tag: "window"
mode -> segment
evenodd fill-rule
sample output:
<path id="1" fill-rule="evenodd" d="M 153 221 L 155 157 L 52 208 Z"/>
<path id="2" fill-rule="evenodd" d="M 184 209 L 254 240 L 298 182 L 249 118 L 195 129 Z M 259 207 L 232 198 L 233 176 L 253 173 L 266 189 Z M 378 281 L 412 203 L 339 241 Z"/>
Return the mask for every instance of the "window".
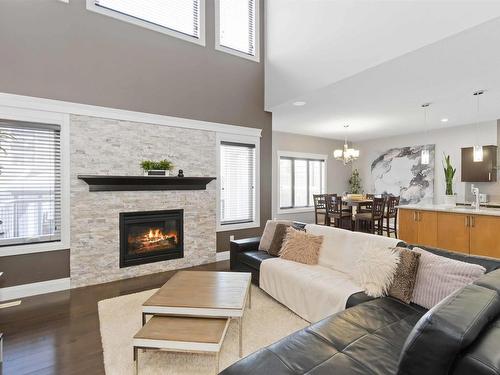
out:
<path id="1" fill-rule="evenodd" d="M 258 166 L 258 142 L 243 143 L 243 141 L 235 141 L 231 139 L 220 139 L 219 144 L 219 166 L 218 181 L 219 191 L 218 224 L 219 230 L 239 229 L 251 227 L 259 226 L 258 211 L 258 183 L 259 179 Z"/>
<path id="2" fill-rule="evenodd" d="M 203 45 L 205 44 L 204 35 L 204 0 L 87 0 L 87 9 L 144 27 Z"/>
<path id="3" fill-rule="evenodd" d="M 259 61 L 259 13 L 258 8 L 259 0 L 216 0 L 216 49 L 255 61 Z"/>
<path id="4" fill-rule="evenodd" d="M 8 136 L 3 138 L 2 147 L 4 151 L 0 154 L 0 246 L 27 244 L 57 241 L 61 241 L 61 130 L 59 125 L 52 125 L 6 120 L 0 120 L 0 133 Z"/>
<path id="5" fill-rule="evenodd" d="M 279 204 L 280 209 L 309 208 L 314 206 L 313 198 L 313 194 L 322 194 L 325 190 L 326 181 L 325 170 L 326 156 L 316 155 L 309 157 L 304 157 L 285 155 L 279 155 Z"/>

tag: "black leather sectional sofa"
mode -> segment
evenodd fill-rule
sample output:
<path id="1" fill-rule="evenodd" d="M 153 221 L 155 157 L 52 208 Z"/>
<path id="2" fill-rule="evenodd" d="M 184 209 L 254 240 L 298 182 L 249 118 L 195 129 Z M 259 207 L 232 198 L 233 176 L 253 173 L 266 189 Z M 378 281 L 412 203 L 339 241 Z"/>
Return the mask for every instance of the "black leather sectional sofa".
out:
<path id="1" fill-rule="evenodd" d="M 372 299 L 362 293 L 350 297 L 345 310 L 320 321 L 244 358 L 223 371 L 222 375 L 255 375 L 260 374 L 279 375 L 306 374 L 310 375 L 377 374 L 424 375 L 445 374 L 468 375 L 500 375 L 500 260 L 469 256 L 426 247 L 431 252 L 444 256 L 482 265 L 488 272 L 483 277 L 453 294 L 428 311 L 417 305 L 408 305 L 390 297 Z M 260 263 L 270 255 L 258 250 L 259 237 L 231 242 L 231 270 L 252 272 L 253 282 L 258 283 Z"/>

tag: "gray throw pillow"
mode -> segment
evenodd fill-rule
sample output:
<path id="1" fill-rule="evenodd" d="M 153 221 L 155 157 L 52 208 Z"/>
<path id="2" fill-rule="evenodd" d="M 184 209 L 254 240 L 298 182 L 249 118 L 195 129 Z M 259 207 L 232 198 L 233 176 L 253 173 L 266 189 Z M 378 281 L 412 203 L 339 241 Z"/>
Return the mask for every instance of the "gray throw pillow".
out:
<path id="1" fill-rule="evenodd" d="M 268 252 L 273 238 L 277 223 L 278 224 L 292 225 L 293 222 L 289 220 L 267 220 L 265 228 L 259 244 L 258 250 L 260 250 Z"/>
<path id="2" fill-rule="evenodd" d="M 408 305 L 411 301 L 413 295 L 419 263 L 420 254 L 405 248 L 397 247 L 394 249 L 399 253 L 400 261 L 395 273 L 394 276 L 393 282 L 389 288 L 388 295 L 402 301 Z"/>

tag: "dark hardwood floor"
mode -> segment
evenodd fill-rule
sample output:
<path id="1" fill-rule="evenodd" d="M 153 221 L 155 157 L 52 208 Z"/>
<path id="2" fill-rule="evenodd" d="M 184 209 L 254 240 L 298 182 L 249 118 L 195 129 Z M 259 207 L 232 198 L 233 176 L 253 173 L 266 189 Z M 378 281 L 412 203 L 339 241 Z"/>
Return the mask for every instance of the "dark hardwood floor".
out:
<path id="1" fill-rule="evenodd" d="M 165 283 L 176 271 L 168 271 L 151 275 L 65 291 L 25 298 L 20 306 L 0 310 L 0 331 L 4 333 L 4 361 L 1 375 L 41 374 L 92 374 L 104 374 L 103 358 L 97 307 L 97 301 L 159 287 Z M 229 261 L 224 261 L 191 268 L 189 270 L 210 270 L 225 271 L 229 269 Z"/>

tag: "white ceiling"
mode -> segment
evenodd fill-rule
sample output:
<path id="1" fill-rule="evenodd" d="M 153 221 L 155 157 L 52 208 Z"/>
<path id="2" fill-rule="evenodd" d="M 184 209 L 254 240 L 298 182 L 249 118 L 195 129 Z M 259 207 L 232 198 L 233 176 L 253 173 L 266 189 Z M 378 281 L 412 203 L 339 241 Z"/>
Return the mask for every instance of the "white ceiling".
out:
<path id="1" fill-rule="evenodd" d="M 465 1 L 359 1 L 273 0 L 267 3 L 266 107 L 273 112 L 273 130 L 333 138 L 344 138 L 344 123 L 350 123 L 349 140 L 360 140 L 414 132 L 423 128 L 423 113 L 419 106 L 425 102 L 433 102 L 428 111 L 428 129 L 500 118 L 500 17 L 500 1 L 469 0 Z M 476 114 L 472 91 L 485 88 L 487 93 L 480 98 L 480 117 Z M 300 108 L 291 104 L 299 100 L 308 103 Z M 440 122 L 443 117 L 450 118 L 448 123 Z"/>

